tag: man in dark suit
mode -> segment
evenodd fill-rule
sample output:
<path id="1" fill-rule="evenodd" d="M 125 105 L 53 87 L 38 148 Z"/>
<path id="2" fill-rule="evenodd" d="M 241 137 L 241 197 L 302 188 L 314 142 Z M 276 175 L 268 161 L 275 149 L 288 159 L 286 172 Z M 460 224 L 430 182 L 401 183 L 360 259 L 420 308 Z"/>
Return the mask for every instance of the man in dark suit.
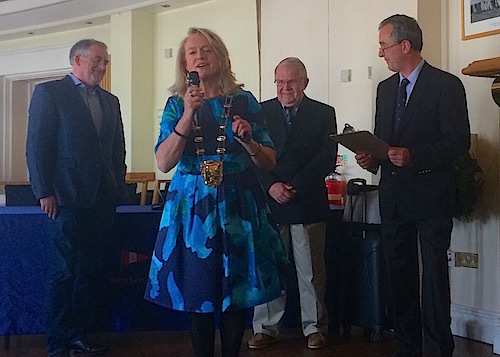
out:
<path id="1" fill-rule="evenodd" d="M 433 67 L 423 60 L 420 53 L 422 48 L 422 32 L 416 20 L 404 15 L 394 15 L 381 22 L 379 29 L 379 56 L 385 59 L 389 69 L 397 73 L 380 83 L 377 92 L 374 134 L 391 145 L 387 160 L 377 161 L 368 153 L 357 153 L 356 159 L 360 166 L 373 172 L 381 169 L 379 196 L 381 214 L 384 252 L 388 267 L 393 307 L 394 329 L 398 344 L 395 356 L 444 356 L 451 357 L 454 346 L 451 330 L 450 299 L 447 253 L 450 244 L 455 201 L 454 164 L 459 156 L 467 153 L 470 145 L 470 128 L 464 87 L 457 77 Z M 420 293 L 418 244 L 420 244 L 422 271 L 422 289 Z M 422 344 L 422 329 L 424 340 Z"/>
<path id="2" fill-rule="evenodd" d="M 125 143 L 119 102 L 116 97 L 99 87 L 108 63 L 107 47 L 104 43 L 94 40 L 81 40 L 74 45 L 70 52 L 71 73 L 63 79 L 40 84 L 35 88 L 30 105 L 27 144 L 27 161 L 32 189 L 43 210 L 50 218 L 51 252 L 49 259 L 49 274 L 47 288 L 47 343 L 49 356 L 69 356 L 70 350 L 92 354 L 104 353 L 108 347 L 88 343 L 85 339 L 85 333 L 92 322 L 102 283 L 104 255 L 114 217 L 116 205 L 125 190 Z"/>
<path id="3" fill-rule="evenodd" d="M 304 335 L 308 337 L 308 347 L 314 349 L 326 346 L 328 325 L 328 316 L 324 300 L 326 282 L 324 256 L 326 221 L 329 208 L 325 182 L 325 178 L 335 167 L 337 148 L 330 135 L 336 133 L 335 108 L 308 98 L 303 93 L 309 82 L 304 64 L 298 58 L 286 58 L 279 63 L 275 70 L 275 81 L 277 88 L 277 97 L 262 103 L 262 108 L 268 120 L 268 127 L 276 149 L 276 166 L 270 173 L 259 170 L 258 174 L 264 189 L 269 195 L 272 214 L 274 219 L 279 225 L 280 233 L 286 248 L 293 254 L 297 273 L 301 312 L 302 328 Z M 269 303 L 254 308 L 253 329 L 255 334 L 248 342 L 248 346 L 253 349 L 263 348 L 276 341 L 279 333 L 278 325 L 285 311 L 286 297 L 285 291 L 280 298 Z"/>

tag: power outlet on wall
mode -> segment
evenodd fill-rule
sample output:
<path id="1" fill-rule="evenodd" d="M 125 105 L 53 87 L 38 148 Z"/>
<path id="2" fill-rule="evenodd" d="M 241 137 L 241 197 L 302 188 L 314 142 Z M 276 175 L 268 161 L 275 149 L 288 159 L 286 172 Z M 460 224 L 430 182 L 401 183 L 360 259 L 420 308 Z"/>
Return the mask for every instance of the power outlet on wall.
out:
<path id="1" fill-rule="evenodd" d="M 464 267 L 477 269 L 478 267 L 478 254 L 476 253 L 462 252 L 456 252 L 455 255 L 455 266 L 460 267 Z"/>

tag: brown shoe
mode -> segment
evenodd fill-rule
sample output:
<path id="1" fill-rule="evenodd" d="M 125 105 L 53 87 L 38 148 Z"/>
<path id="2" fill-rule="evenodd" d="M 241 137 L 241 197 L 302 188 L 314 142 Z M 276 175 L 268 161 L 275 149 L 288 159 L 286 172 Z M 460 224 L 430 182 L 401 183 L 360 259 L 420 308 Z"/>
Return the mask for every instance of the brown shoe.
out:
<path id="1" fill-rule="evenodd" d="M 261 333 L 256 333 L 248 342 L 248 347 L 251 349 L 262 349 L 267 347 L 271 344 L 277 342 L 277 338 Z"/>
<path id="2" fill-rule="evenodd" d="M 325 347 L 327 344 L 327 339 L 326 334 L 325 334 L 321 332 L 315 332 L 317 333 L 313 333 L 308 336 L 308 348 L 311 349 L 319 349 Z"/>

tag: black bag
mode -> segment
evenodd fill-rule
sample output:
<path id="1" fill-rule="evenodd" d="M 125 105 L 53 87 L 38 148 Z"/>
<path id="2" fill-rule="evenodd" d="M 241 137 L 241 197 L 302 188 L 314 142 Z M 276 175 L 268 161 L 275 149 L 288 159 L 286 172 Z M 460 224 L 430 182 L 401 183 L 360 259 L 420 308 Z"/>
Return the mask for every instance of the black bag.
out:
<path id="1" fill-rule="evenodd" d="M 344 231 L 347 236 L 345 240 L 349 257 L 347 270 L 347 300 L 350 304 L 346 304 L 348 321 L 353 325 L 363 327 L 373 342 L 378 342 L 382 340 L 383 332 L 388 326 L 390 321 L 387 301 L 387 283 L 385 263 L 383 255 L 380 225 L 380 218 L 378 207 L 378 185 L 367 185 L 365 179 L 351 179 L 347 185 L 347 202 L 344 214 Z M 379 223 L 366 223 L 368 219 Z M 376 201 L 376 205 L 367 201 L 370 200 Z M 369 213 L 368 206 L 373 212 Z"/>

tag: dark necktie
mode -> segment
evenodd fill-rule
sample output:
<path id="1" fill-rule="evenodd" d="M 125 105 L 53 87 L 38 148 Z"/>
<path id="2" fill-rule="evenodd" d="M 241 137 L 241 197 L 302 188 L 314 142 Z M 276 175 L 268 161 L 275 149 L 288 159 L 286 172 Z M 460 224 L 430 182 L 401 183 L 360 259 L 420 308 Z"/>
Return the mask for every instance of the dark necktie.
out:
<path id="1" fill-rule="evenodd" d="M 409 80 L 405 78 L 404 77 L 398 89 L 395 111 L 394 120 L 394 133 L 398 133 L 398 131 L 401 125 L 401 121 L 403 116 L 407 98 L 406 89 L 407 85 L 409 84 Z"/>
<path id="2" fill-rule="evenodd" d="M 293 107 L 284 107 L 285 111 L 284 120 L 285 118 L 285 124 L 287 132 L 291 131 L 290 130 L 291 125 L 293 117 Z"/>

